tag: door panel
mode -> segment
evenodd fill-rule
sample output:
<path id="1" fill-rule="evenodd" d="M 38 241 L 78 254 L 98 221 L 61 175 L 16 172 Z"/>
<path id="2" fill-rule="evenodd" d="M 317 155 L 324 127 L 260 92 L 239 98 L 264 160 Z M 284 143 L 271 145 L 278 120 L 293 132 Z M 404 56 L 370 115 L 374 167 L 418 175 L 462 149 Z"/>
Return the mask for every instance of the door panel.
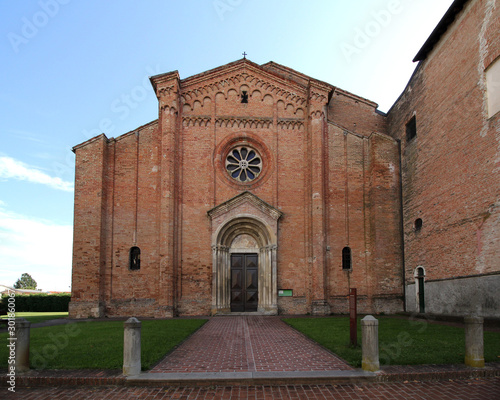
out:
<path id="1" fill-rule="evenodd" d="M 244 305 L 245 301 L 243 289 L 244 287 L 244 270 L 243 257 L 242 255 L 232 254 L 231 257 L 231 311 L 241 312 L 244 311 Z"/>
<path id="2" fill-rule="evenodd" d="M 258 303 L 258 254 L 231 254 L 231 311 L 234 312 L 257 311 Z"/>
<path id="3" fill-rule="evenodd" d="M 418 280 L 419 309 L 420 314 L 421 313 L 425 313 L 425 303 L 424 284 L 424 279 L 423 277 L 419 277 Z"/>

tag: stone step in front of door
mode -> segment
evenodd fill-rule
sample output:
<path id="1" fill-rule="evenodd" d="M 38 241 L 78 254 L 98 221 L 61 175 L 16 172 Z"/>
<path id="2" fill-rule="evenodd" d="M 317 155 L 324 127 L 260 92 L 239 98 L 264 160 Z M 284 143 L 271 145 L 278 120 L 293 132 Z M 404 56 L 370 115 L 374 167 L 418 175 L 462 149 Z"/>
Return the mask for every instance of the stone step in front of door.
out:
<path id="1" fill-rule="evenodd" d="M 125 381 L 125 385 L 136 386 L 239 386 L 262 385 L 292 385 L 339 384 L 357 384 L 375 382 L 379 379 L 378 374 L 359 370 L 351 370 L 347 371 L 306 371 L 264 372 L 217 372 L 195 373 L 143 373 L 139 375 L 127 377 Z"/>

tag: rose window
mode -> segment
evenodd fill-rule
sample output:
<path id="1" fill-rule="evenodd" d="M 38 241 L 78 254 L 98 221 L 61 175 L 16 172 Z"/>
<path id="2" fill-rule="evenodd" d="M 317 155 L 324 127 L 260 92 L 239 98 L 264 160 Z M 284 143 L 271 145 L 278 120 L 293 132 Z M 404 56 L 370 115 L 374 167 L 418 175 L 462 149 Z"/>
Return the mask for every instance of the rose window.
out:
<path id="1" fill-rule="evenodd" d="M 259 154 L 254 149 L 244 146 L 233 148 L 226 157 L 226 168 L 231 177 L 236 180 L 242 182 L 246 182 L 251 181 L 258 177 L 262 169 L 262 160 Z"/>

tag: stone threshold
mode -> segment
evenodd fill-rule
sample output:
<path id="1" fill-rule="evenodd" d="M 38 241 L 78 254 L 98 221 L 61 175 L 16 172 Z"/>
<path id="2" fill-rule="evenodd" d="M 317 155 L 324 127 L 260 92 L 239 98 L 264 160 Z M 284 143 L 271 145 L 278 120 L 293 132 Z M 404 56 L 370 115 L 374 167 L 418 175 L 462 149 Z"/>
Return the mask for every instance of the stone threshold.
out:
<path id="1" fill-rule="evenodd" d="M 377 380 L 377 373 L 369 372 L 359 370 L 343 371 L 266 371 L 260 372 L 254 371 L 232 372 L 176 373 L 157 373 L 151 372 L 125 378 L 125 384 L 133 386 L 204 386 L 271 385 L 316 384 L 348 384 L 373 382 Z"/>
<path id="2" fill-rule="evenodd" d="M 277 313 L 263 312 L 256 311 L 254 312 L 217 312 L 214 316 L 214 317 L 221 316 L 277 316 Z"/>

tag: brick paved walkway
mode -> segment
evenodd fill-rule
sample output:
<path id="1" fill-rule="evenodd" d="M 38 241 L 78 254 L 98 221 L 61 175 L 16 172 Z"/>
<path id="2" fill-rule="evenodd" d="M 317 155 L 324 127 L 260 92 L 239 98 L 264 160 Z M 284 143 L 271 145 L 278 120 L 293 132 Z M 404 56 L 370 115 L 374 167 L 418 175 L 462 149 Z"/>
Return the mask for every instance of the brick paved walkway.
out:
<path id="1" fill-rule="evenodd" d="M 223 316 L 212 318 L 199 330 L 184 343 L 153 368 L 151 373 L 224 372 L 243 372 L 250 371 L 259 372 L 282 371 L 317 371 L 352 370 L 354 369 L 332 353 L 310 340 L 287 325 L 277 317 L 265 316 Z"/>
<path id="2" fill-rule="evenodd" d="M 277 317 L 212 317 L 203 327 L 157 365 L 152 371 L 140 375 L 146 379 L 135 385 L 118 371 L 81 370 L 69 371 L 31 371 L 27 374 L 17 377 L 16 394 L 9 393 L 5 382 L 0 382 L 0 399 L 20 398 L 29 400 L 98 399 L 260 399 L 391 399 L 500 400 L 500 363 L 490 363 L 483 369 L 471 369 L 463 365 L 386 366 L 371 379 L 312 380 L 307 376 L 329 374 L 346 376 L 359 373 L 336 356 L 289 327 Z M 218 380 L 209 377 L 226 373 L 240 375 L 251 374 L 254 379 Z M 186 376 L 205 376 L 206 382 L 199 382 L 197 377 L 188 385 L 185 381 L 175 382 L 175 374 Z M 273 378 L 268 381 L 257 378 L 258 373 L 264 376 L 297 375 L 302 379 Z M 162 376 L 168 376 L 171 381 L 163 380 Z"/>
<path id="3" fill-rule="evenodd" d="M 193 400 L 238 399 L 264 399 L 268 400 L 281 399 L 331 399 L 368 400 L 399 399 L 410 400 L 414 399 L 423 400 L 494 400 L 500 398 L 500 377 L 474 380 L 384 383 L 360 385 L 303 385 L 269 386 L 202 387 L 105 387 L 47 388 L 22 388 L 17 390 L 15 395 L 8 394 L 6 387 L 0 388 L 0 398 L 17 398 L 26 400 L 99 399 L 115 400 L 132 399 L 158 400 L 177 399 Z"/>

